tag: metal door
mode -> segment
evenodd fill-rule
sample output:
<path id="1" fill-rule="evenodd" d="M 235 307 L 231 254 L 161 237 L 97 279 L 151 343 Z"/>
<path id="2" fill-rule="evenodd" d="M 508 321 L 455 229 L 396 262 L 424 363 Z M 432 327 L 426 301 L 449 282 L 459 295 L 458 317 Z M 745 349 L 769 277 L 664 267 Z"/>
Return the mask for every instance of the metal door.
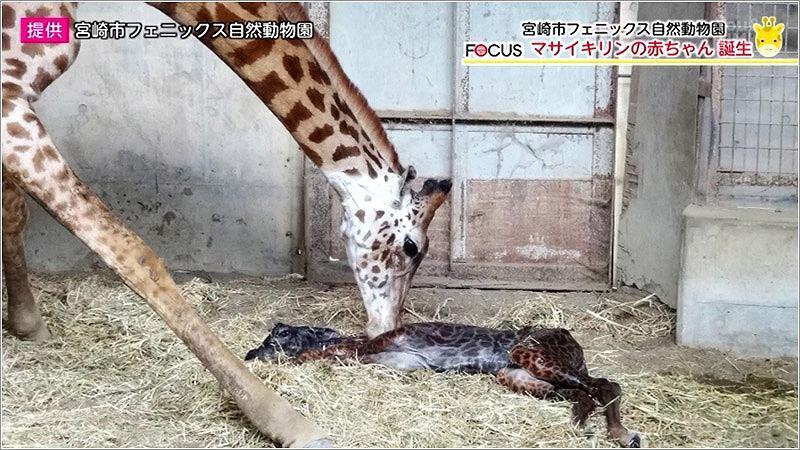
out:
<path id="1" fill-rule="evenodd" d="M 571 289 L 608 286 L 612 213 L 612 178 L 614 133 L 613 78 L 611 68 L 577 67 L 463 67 L 460 62 L 464 41 L 524 41 L 519 30 L 522 21 L 550 19 L 585 23 L 615 21 L 617 3 L 334 3 L 329 5 L 330 41 L 343 67 L 381 116 L 404 164 L 414 164 L 421 178 L 449 176 L 454 182 L 451 200 L 438 211 L 430 230 L 431 250 L 420 270 L 419 282 L 436 277 L 461 284 Z M 341 210 L 335 198 L 330 200 L 329 240 L 309 262 L 311 269 L 346 258 L 339 233 Z"/>

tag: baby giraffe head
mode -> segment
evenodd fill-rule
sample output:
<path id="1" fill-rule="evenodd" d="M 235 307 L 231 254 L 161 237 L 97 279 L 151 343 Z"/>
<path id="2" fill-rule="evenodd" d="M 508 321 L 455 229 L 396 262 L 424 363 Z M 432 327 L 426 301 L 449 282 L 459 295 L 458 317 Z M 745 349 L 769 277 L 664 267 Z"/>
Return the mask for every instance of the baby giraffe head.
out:
<path id="1" fill-rule="evenodd" d="M 351 178 L 345 182 L 336 183 L 340 190 L 346 190 L 348 195 L 342 195 L 345 214 L 342 225 L 342 231 L 346 241 L 347 254 L 364 302 L 368 318 L 366 333 L 370 338 L 399 327 L 403 305 L 414 275 L 427 252 L 429 243 L 427 231 L 437 209 L 446 199 L 451 187 L 450 180 L 427 180 L 419 192 L 410 189 L 410 183 L 417 175 L 412 165 L 401 174 L 394 176 L 394 188 L 387 189 L 385 183 L 379 189 L 369 183 L 363 184 Z"/>
<path id="2" fill-rule="evenodd" d="M 245 357 L 245 361 L 256 359 L 269 360 L 277 358 L 281 354 L 290 357 L 294 357 L 305 350 L 320 348 L 324 343 L 342 337 L 337 331 L 328 328 L 305 326 L 291 326 L 279 322 L 275 324 L 272 330 L 259 347 L 248 351 Z"/>
<path id="3" fill-rule="evenodd" d="M 753 26 L 755 33 L 755 43 L 757 51 L 764 57 L 774 57 L 781 51 L 782 45 L 782 32 L 784 29 L 784 24 L 776 24 L 776 17 L 770 17 L 764 16 L 762 19 L 762 24 L 755 23 Z"/>

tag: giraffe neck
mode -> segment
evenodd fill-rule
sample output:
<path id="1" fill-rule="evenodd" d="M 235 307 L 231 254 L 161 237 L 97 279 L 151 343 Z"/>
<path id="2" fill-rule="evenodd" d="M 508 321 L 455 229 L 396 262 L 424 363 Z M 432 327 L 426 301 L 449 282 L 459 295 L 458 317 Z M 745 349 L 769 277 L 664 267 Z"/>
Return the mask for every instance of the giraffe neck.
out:
<path id="1" fill-rule="evenodd" d="M 402 168 L 378 118 L 361 94 L 344 73 L 326 41 L 315 35 L 313 39 L 250 40 L 220 38 L 210 39 L 211 31 L 199 40 L 234 70 L 285 126 L 311 161 L 319 167 L 342 197 L 346 207 L 348 198 L 360 204 L 365 191 L 396 196 L 402 182 Z M 296 22 L 309 20 L 300 4 L 254 3 L 155 3 L 154 6 L 181 24 L 194 26 L 199 22 L 289 21 Z"/>

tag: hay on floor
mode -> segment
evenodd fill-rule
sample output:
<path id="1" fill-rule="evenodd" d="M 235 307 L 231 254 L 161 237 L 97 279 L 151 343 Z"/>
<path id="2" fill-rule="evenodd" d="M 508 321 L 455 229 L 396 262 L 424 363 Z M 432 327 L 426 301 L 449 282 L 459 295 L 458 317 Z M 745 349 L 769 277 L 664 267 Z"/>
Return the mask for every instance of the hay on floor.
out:
<path id="1" fill-rule="evenodd" d="M 231 400 L 152 311 L 120 282 L 104 276 L 82 277 L 34 277 L 34 285 L 54 339 L 44 344 L 26 343 L 3 334 L 3 424 L 0 442 L 4 446 L 92 446 L 261 447 L 270 445 L 243 418 Z M 635 369 L 630 361 L 637 353 L 669 344 L 674 328 L 674 312 L 649 298 L 623 299 L 597 294 L 591 304 L 566 305 L 569 294 L 527 293 L 494 309 L 492 314 L 475 314 L 453 308 L 460 291 L 448 291 L 448 296 L 431 304 L 413 300 L 408 306 L 408 320 L 444 320 L 492 326 L 517 326 L 535 323 L 570 328 L 586 348 L 591 372 L 617 380 L 624 389 L 623 423 L 642 433 L 647 445 L 705 447 L 797 447 L 797 397 L 794 385 L 765 380 L 745 384 L 703 379 L 686 371 L 663 372 Z M 404 373 L 377 366 L 315 362 L 301 366 L 255 362 L 250 368 L 261 378 L 333 435 L 339 446 L 416 447 L 569 447 L 616 446 L 604 438 L 605 427 L 599 413 L 590 422 L 599 435 L 589 440 L 571 425 L 568 403 L 541 401 L 509 392 L 485 375 L 438 374 L 424 371 Z M 206 283 L 196 280 L 182 285 L 183 291 L 233 351 L 241 355 L 259 343 L 276 319 L 295 324 L 325 324 L 351 333 L 359 330 L 364 320 L 360 299 L 351 287 L 332 288 L 298 281 Z M 772 369 L 786 371 L 787 364 L 776 364 Z M 743 362 L 728 361 L 739 370 Z"/>

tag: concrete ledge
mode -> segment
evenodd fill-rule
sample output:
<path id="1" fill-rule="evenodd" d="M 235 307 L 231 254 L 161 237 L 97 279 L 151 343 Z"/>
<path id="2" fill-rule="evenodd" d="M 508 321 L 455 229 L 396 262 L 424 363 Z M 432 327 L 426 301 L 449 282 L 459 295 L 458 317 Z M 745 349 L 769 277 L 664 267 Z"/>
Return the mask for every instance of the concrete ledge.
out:
<path id="1" fill-rule="evenodd" d="M 678 309 L 677 342 L 682 345 L 723 350 L 742 356 L 772 357 L 785 356 L 797 357 L 798 323 L 798 223 L 796 211 L 781 211 L 765 208 L 714 207 L 691 205 L 684 210 L 685 229 L 679 290 Z"/>
<path id="2" fill-rule="evenodd" d="M 683 214 L 684 218 L 702 220 L 702 219 L 736 221 L 737 222 L 750 222 L 780 224 L 785 224 L 797 228 L 798 224 L 798 211 L 796 208 L 792 209 L 781 209 L 765 207 L 745 206 L 741 207 L 727 206 L 702 206 L 691 204 L 685 208 Z"/>

